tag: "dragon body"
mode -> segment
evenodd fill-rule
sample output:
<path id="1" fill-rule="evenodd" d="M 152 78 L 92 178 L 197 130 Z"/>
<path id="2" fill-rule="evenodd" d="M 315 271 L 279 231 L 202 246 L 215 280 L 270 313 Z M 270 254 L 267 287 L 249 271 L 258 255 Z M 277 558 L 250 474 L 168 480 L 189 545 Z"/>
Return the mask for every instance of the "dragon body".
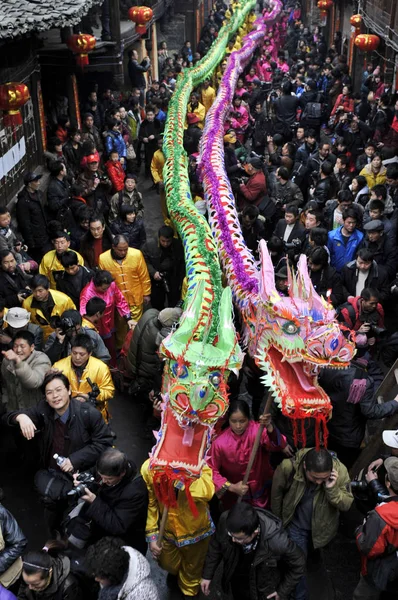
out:
<path id="1" fill-rule="evenodd" d="M 272 262 L 264 240 L 260 244 L 260 268 L 244 241 L 235 204 L 235 200 L 224 165 L 224 122 L 230 107 L 238 77 L 250 59 L 257 45 L 263 40 L 265 24 L 259 19 L 254 25 L 254 30 L 244 38 L 242 48 L 230 55 L 225 73 L 221 81 L 216 99 L 206 117 L 206 123 L 201 141 L 199 169 L 203 182 L 209 215 L 209 220 L 223 269 L 232 291 L 235 304 L 239 309 L 243 324 L 243 340 L 249 354 L 263 373 L 262 379 L 265 386 L 270 389 L 283 414 L 292 419 L 296 440 L 298 435 L 297 421 L 310 417 L 315 417 L 318 427 L 323 424 L 325 441 L 327 436 L 326 422 L 331 413 L 330 399 L 318 383 L 317 376 L 320 367 L 346 368 L 353 356 L 355 346 L 344 337 L 336 320 L 334 308 L 317 294 L 309 277 L 305 255 L 301 256 L 296 273 L 289 269 L 289 297 L 281 297 L 276 289 Z M 273 8 L 263 19 L 270 22 L 275 19 L 281 7 L 279 0 L 274 0 Z"/>
<path id="2" fill-rule="evenodd" d="M 164 403 L 161 426 L 149 463 L 158 499 L 167 506 L 175 504 L 174 484 L 176 480 L 183 483 L 189 500 L 189 484 L 201 474 L 213 427 L 228 407 L 227 379 L 231 370 L 238 371 L 244 359 L 233 323 L 232 293 L 229 287 L 223 289 L 217 247 L 207 222 L 195 208 L 191 197 L 188 173 L 188 158 L 183 146 L 184 125 L 190 94 L 193 88 L 212 74 L 224 55 L 228 40 L 245 20 L 251 9 L 255 7 L 255 0 L 246 0 L 238 4 L 230 21 L 222 28 L 207 55 L 194 67 L 185 70 L 178 76 L 175 91 L 169 106 L 164 136 L 163 150 L 165 155 L 164 177 L 166 198 L 169 214 L 183 242 L 188 283 L 185 309 L 178 328 L 165 339 L 160 348 L 160 354 L 166 359 L 161 393 Z"/>

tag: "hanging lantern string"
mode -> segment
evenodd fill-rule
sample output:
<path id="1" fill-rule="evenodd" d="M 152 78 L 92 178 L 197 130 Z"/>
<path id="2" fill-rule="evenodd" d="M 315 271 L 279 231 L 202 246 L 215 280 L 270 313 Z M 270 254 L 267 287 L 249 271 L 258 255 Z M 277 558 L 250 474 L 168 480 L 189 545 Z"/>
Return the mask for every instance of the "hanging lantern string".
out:
<path id="1" fill-rule="evenodd" d="M 395 43 L 387 37 L 388 33 L 387 30 L 391 30 L 396 37 L 397 33 L 388 26 L 382 27 L 376 24 L 372 18 L 366 13 L 362 7 L 360 7 L 358 13 L 363 17 L 364 23 L 368 28 L 372 30 L 380 36 L 384 41 L 385 45 L 391 48 L 396 52 L 398 51 L 398 43 Z"/>

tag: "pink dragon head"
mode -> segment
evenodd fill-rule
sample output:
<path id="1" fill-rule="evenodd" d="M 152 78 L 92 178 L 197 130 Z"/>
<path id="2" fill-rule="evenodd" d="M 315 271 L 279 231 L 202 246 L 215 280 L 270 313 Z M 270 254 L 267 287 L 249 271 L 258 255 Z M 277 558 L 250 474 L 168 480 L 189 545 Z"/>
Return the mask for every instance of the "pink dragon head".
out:
<path id="1" fill-rule="evenodd" d="M 334 308 L 317 294 L 308 275 L 306 255 L 301 255 L 296 274 L 288 269 L 289 287 L 289 297 L 281 297 L 276 289 L 272 262 L 265 242 L 261 241 L 260 246 L 262 270 L 260 284 L 260 301 L 257 307 L 254 324 L 256 331 L 256 338 L 253 342 L 257 350 L 257 363 L 266 373 L 263 379 L 264 383 L 272 389 L 276 400 L 281 406 L 284 413 L 297 418 L 309 417 L 321 412 L 328 416 L 331 409 L 330 400 L 317 382 L 317 373 L 321 367 L 326 367 L 340 369 L 348 366 L 354 354 L 354 344 L 344 336 L 336 320 Z"/>

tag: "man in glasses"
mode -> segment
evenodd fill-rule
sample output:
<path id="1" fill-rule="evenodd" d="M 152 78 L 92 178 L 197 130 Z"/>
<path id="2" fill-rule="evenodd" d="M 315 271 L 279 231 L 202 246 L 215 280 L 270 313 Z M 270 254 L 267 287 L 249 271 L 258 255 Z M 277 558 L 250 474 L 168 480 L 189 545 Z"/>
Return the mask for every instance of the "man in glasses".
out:
<path id="1" fill-rule="evenodd" d="M 255 508 L 245 503 L 235 504 L 231 510 L 222 514 L 215 534 L 211 540 L 206 558 L 201 585 L 202 591 L 207 597 L 210 593 L 210 585 L 219 563 L 224 560 L 222 587 L 225 592 L 231 587 L 233 600 L 252 600 L 259 597 L 268 599 L 283 600 L 289 598 L 305 570 L 305 557 L 297 545 L 290 540 L 282 527 L 280 520 L 267 511 Z M 278 560 L 283 560 L 284 566 L 283 574 L 279 569 Z"/>

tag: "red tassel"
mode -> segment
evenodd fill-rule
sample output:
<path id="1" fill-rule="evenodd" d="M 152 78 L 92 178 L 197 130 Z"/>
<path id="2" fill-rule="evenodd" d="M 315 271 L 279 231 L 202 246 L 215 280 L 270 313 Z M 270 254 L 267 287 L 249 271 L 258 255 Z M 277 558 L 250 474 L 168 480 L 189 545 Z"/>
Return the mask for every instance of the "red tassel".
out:
<path id="1" fill-rule="evenodd" d="M 3 117 L 4 125 L 7 127 L 12 127 L 12 128 L 23 124 L 21 112 L 18 110 L 11 110 L 6 112 L 5 112 Z"/>
<path id="2" fill-rule="evenodd" d="M 146 29 L 145 25 L 137 25 L 136 23 L 135 31 L 140 35 L 145 35 L 146 33 Z"/>
<path id="3" fill-rule="evenodd" d="M 76 56 L 76 62 L 79 67 L 83 69 L 83 68 L 89 64 L 89 61 L 88 54 L 79 54 L 77 55 Z"/>

